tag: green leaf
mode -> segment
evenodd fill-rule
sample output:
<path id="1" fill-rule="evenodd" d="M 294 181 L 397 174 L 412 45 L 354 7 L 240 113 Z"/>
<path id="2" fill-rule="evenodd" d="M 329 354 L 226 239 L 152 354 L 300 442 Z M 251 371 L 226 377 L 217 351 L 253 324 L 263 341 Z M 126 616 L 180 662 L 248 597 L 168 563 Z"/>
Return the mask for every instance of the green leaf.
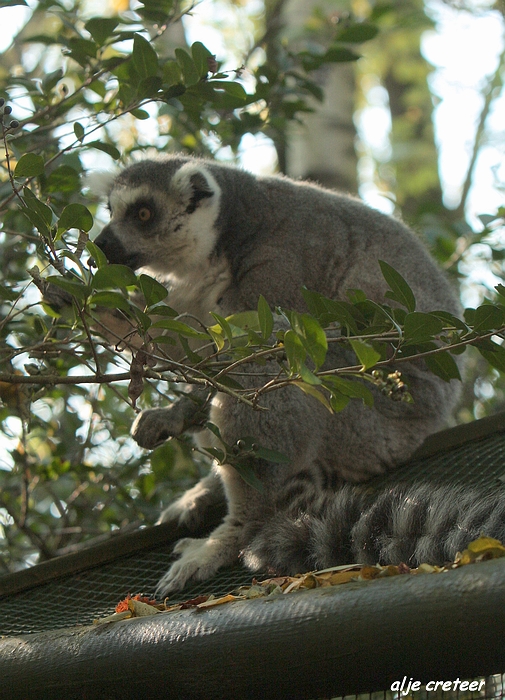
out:
<path id="1" fill-rule="evenodd" d="M 457 379 L 461 380 L 459 369 L 454 359 L 448 351 L 446 351 L 425 357 L 425 363 L 429 370 L 447 382 L 453 379 Z"/>
<path id="2" fill-rule="evenodd" d="M 149 114 L 148 112 L 142 109 L 136 109 L 131 111 L 131 114 L 136 118 L 140 120 L 144 120 L 148 119 L 150 115 Z"/>
<path id="3" fill-rule="evenodd" d="M 223 374 L 219 379 L 219 386 L 226 386 L 232 389 L 238 389 L 240 390 L 244 388 L 236 379 L 233 379 L 225 374 Z M 181 339 L 182 341 L 182 336 Z"/>
<path id="4" fill-rule="evenodd" d="M 151 327 L 152 323 L 150 317 L 135 305 L 130 303 L 130 309 L 137 321 L 140 325 L 144 333 Z"/>
<path id="5" fill-rule="evenodd" d="M 42 90 L 46 95 L 55 88 L 58 82 L 62 79 L 64 74 L 62 69 L 59 68 L 54 71 L 47 73 L 45 73 L 42 79 Z"/>
<path id="6" fill-rule="evenodd" d="M 257 458 L 276 463 L 288 463 L 292 460 L 284 454 L 280 452 L 263 447 L 257 444 L 257 440 L 252 437 L 242 437 L 240 441 L 242 444 L 241 451 L 242 453 L 246 452 L 253 453 L 255 458 Z M 248 455 L 243 455 L 246 460 L 250 459 Z M 237 458 L 237 462 L 241 460 L 240 453 Z M 217 435 L 222 442 L 222 439 L 218 432 Z"/>
<path id="7" fill-rule="evenodd" d="M 245 90 L 241 84 L 233 81 L 209 80 L 207 84 L 216 90 L 220 90 L 225 92 L 230 96 L 244 102 L 246 101 L 248 96 Z"/>
<path id="8" fill-rule="evenodd" d="M 206 447 L 205 446 L 204 451 L 211 455 L 214 459 L 218 461 L 218 463 L 223 464 L 226 458 L 226 453 L 222 450 L 218 448 L 212 447 Z"/>
<path id="9" fill-rule="evenodd" d="M 383 2 L 374 5 L 369 16 L 371 20 L 375 21 L 388 14 L 395 12 L 397 8 L 395 6 L 392 2 Z"/>
<path id="10" fill-rule="evenodd" d="M 90 59 L 95 59 L 97 55 L 98 45 L 93 41 L 85 39 L 72 37 L 65 42 L 70 50 L 70 56 L 80 65 L 85 68 L 91 63 Z M 44 80 L 44 86 L 47 92 L 50 87 Z"/>
<path id="11" fill-rule="evenodd" d="M 5 285 L 0 284 L 0 297 L 8 301 L 13 301 L 18 298 L 20 292 L 16 292 L 9 288 L 4 286 Z"/>
<path id="12" fill-rule="evenodd" d="M 298 334 L 292 330 L 288 330 L 284 335 L 283 341 L 289 366 L 290 371 L 294 374 L 299 372 L 306 358 L 306 351 Z"/>
<path id="13" fill-rule="evenodd" d="M 183 348 L 185 354 L 192 363 L 196 363 L 201 362 L 203 358 L 192 350 L 187 340 L 184 336 L 180 335 L 179 334 L 178 338 Z M 168 336 L 160 336 L 164 339 Z M 158 341 L 159 336 L 155 339 Z"/>
<path id="14" fill-rule="evenodd" d="M 108 262 L 106 257 L 102 250 L 92 241 L 86 241 L 86 248 L 90 254 L 97 268 L 108 266 Z"/>
<path id="15" fill-rule="evenodd" d="M 307 72 L 318 69 L 326 63 L 344 62 L 355 61 L 359 59 L 360 55 L 347 48 L 339 46 L 332 46 L 323 54 L 312 53 L 308 51 L 303 51 L 298 54 L 302 61 L 303 66 Z"/>
<path id="16" fill-rule="evenodd" d="M 156 75 L 158 71 L 158 58 L 156 52 L 148 41 L 144 37 L 139 34 L 135 34 L 132 55 L 132 62 L 135 69 L 138 73 L 141 79 L 144 79 Z"/>
<path id="17" fill-rule="evenodd" d="M 309 370 L 305 364 L 302 364 L 299 373 L 302 381 L 313 386 L 317 386 L 322 384 L 321 379 L 310 370 Z"/>
<path id="18" fill-rule="evenodd" d="M 85 134 L 85 131 L 83 127 L 79 122 L 75 122 L 74 125 L 73 130 L 74 128 L 74 133 L 77 139 L 82 142 L 83 139 Z"/>
<path id="19" fill-rule="evenodd" d="M 49 238 L 51 234 L 49 226 L 48 226 L 41 215 L 37 212 L 26 208 L 21 208 L 22 213 L 26 216 L 33 226 L 37 229 L 41 236 L 45 238 Z"/>
<path id="20" fill-rule="evenodd" d="M 501 307 L 490 304 L 483 304 L 476 309 L 473 318 L 473 323 L 472 323 L 474 332 L 483 333 L 500 328 L 505 323 L 505 310 Z"/>
<path id="21" fill-rule="evenodd" d="M 30 189 L 25 187 L 23 190 L 23 198 L 26 205 L 30 210 L 38 213 L 49 226 L 52 222 L 53 218 L 53 212 L 51 208 L 39 200 L 33 193 Z"/>
<path id="22" fill-rule="evenodd" d="M 351 333 L 358 334 L 357 319 L 362 316 L 351 303 L 334 300 L 302 287 L 302 294 L 310 312 L 319 322 L 324 328 L 332 322 L 337 322 L 342 326 L 348 328 Z"/>
<path id="23" fill-rule="evenodd" d="M 341 30 L 335 36 L 336 40 L 346 43 L 359 43 L 371 40 L 378 34 L 379 30 L 377 26 L 366 22 L 363 22 L 352 25 Z"/>
<path id="24" fill-rule="evenodd" d="M 355 288 L 346 289 L 346 295 L 351 303 L 354 304 L 367 301 L 367 297 L 364 291 L 360 289 Z"/>
<path id="25" fill-rule="evenodd" d="M 366 370 L 374 366 L 381 358 L 380 354 L 369 344 L 359 340 L 350 340 L 349 342 L 353 349 L 359 361 L 362 365 L 362 369 Z"/>
<path id="26" fill-rule="evenodd" d="M 433 315 L 419 312 L 413 312 L 406 315 L 404 325 L 405 344 L 413 344 L 425 342 L 431 340 L 443 330 L 444 325 L 441 319 Z"/>
<path id="27" fill-rule="evenodd" d="M 163 82 L 169 85 L 174 85 L 181 84 L 183 80 L 181 68 L 178 62 L 173 60 L 168 60 L 163 66 Z"/>
<path id="28" fill-rule="evenodd" d="M 176 84 L 171 86 L 163 91 L 163 97 L 166 102 L 170 100 L 184 96 L 187 90 L 185 86 L 181 83 L 182 84 Z"/>
<path id="29" fill-rule="evenodd" d="M 443 323 L 446 328 L 452 326 L 457 329 L 467 332 L 469 327 L 459 318 L 448 312 L 444 311 L 437 310 L 430 313 L 430 315 L 435 316 L 441 319 Z"/>
<path id="30" fill-rule="evenodd" d="M 225 444 L 221 436 L 218 426 L 213 423 L 209 421 L 208 420 L 205 424 L 205 428 L 207 429 L 213 434 L 224 444 Z"/>
<path id="31" fill-rule="evenodd" d="M 284 454 L 280 452 L 262 447 L 261 446 L 255 450 L 255 456 L 259 458 L 270 462 L 277 463 L 289 463 L 291 460 Z"/>
<path id="32" fill-rule="evenodd" d="M 477 311 L 473 308 L 466 308 L 464 311 L 464 317 L 466 322 L 469 326 L 473 326 L 474 324 L 475 311 Z"/>
<path id="33" fill-rule="evenodd" d="M 150 76 L 143 79 L 138 83 L 136 91 L 137 96 L 141 99 L 145 99 L 156 95 L 162 86 L 162 79 L 158 76 Z M 135 110 L 133 111 L 138 112 L 149 115 L 143 110 Z"/>
<path id="34" fill-rule="evenodd" d="M 476 346 L 481 354 L 491 366 L 505 374 L 505 348 L 490 340 L 490 344 L 487 344 L 486 348 L 480 347 L 477 343 Z M 491 347 L 491 349 L 487 348 Z"/>
<path id="35" fill-rule="evenodd" d="M 359 59 L 360 55 L 349 49 L 337 46 L 331 46 L 327 51 L 323 58 L 323 62 L 344 62 L 355 61 Z"/>
<path id="36" fill-rule="evenodd" d="M 364 385 L 363 381 L 343 378 L 335 375 L 324 375 L 322 378 L 323 383 L 329 390 L 333 392 L 335 391 L 349 398 L 361 399 L 366 406 L 371 407 L 374 405 L 373 395 L 369 389 Z"/>
<path id="37" fill-rule="evenodd" d="M 149 309 L 150 316 L 151 315 L 168 316 L 173 318 L 179 315 L 177 311 L 165 304 L 160 304 Z"/>
<path id="38" fill-rule="evenodd" d="M 37 198 L 30 189 L 25 187 L 23 190 L 23 199 L 26 207 L 21 209 L 23 213 L 29 220 L 42 236 L 46 238 L 50 236 L 50 228 L 53 218 L 53 213 L 51 209 Z"/>
<path id="39" fill-rule="evenodd" d="M 312 95 L 320 102 L 323 102 L 325 96 L 324 91 L 321 86 L 314 81 L 301 78 L 297 73 L 297 81 L 298 87 L 307 91 Z"/>
<path id="40" fill-rule="evenodd" d="M 260 330 L 258 315 L 257 311 L 245 311 L 243 312 L 239 312 L 226 317 L 226 320 L 232 329 L 233 337 L 240 335 L 246 334 L 249 330 L 256 331 Z"/>
<path id="41" fill-rule="evenodd" d="M 325 361 L 328 345 L 326 335 L 321 326 L 315 318 L 307 314 L 296 314 L 296 320 L 295 329 L 301 338 L 304 347 L 309 356 L 314 362 L 317 371 Z"/>
<path id="42" fill-rule="evenodd" d="M 89 32 L 96 43 L 101 47 L 105 42 L 114 32 L 119 23 L 119 18 L 94 17 L 86 22 L 85 29 Z"/>
<path id="43" fill-rule="evenodd" d="M 176 339 L 170 336 L 158 335 L 156 337 L 156 344 L 169 344 L 173 346 L 177 345 Z M 184 348 L 185 351 L 188 357 L 192 357 L 187 353 L 186 347 L 182 341 L 185 339 L 181 336 L 178 336 L 179 339 Z M 203 358 L 198 358 L 201 359 Z M 195 360 L 198 361 L 200 360 Z"/>
<path id="44" fill-rule="evenodd" d="M 273 330 L 274 322 L 273 315 L 269 306 L 267 302 L 261 294 L 258 301 L 258 317 L 260 326 L 261 334 L 264 340 L 268 340 Z"/>
<path id="45" fill-rule="evenodd" d="M 392 291 L 386 292 L 385 296 L 392 299 L 398 303 L 406 307 L 410 312 L 414 312 L 416 304 L 414 295 L 410 287 L 402 276 L 394 268 L 384 261 L 379 260 L 379 264 L 383 275 L 386 281 L 389 285 Z"/>
<path id="46" fill-rule="evenodd" d="M 124 288 L 129 286 L 133 286 L 137 284 L 137 279 L 133 271 L 127 266 L 115 264 L 109 264 L 103 267 L 100 267 L 94 275 L 91 284 L 94 289 L 117 288 Z"/>
<path id="47" fill-rule="evenodd" d="M 191 56 L 182 48 L 175 48 L 175 55 L 178 63 L 181 69 L 185 85 L 190 86 L 195 84 L 199 81 L 200 77 L 199 73 Z"/>
<path id="48" fill-rule="evenodd" d="M 142 273 L 139 278 L 139 282 L 140 288 L 148 306 L 150 307 L 160 302 L 168 296 L 168 289 L 155 279 Z"/>
<path id="49" fill-rule="evenodd" d="M 94 80 L 89 84 L 88 89 L 94 92 L 103 99 L 107 93 L 107 88 L 105 84 L 100 80 Z M 82 140 L 80 136 L 76 133 L 79 139 Z M 84 136 L 84 130 L 83 133 Z M 75 133 L 75 128 L 74 131 Z"/>
<path id="50" fill-rule="evenodd" d="M 50 276 L 46 278 L 46 281 L 64 290 L 76 298 L 83 300 L 87 298 L 91 292 L 91 288 L 83 283 L 73 282 L 63 277 L 55 275 L 56 276 Z"/>
<path id="51" fill-rule="evenodd" d="M 263 492 L 264 488 L 262 483 L 255 473 L 252 461 L 251 462 L 243 460 L 233 460 L 232 465 L 237 471 L 241 477 L 246 483 L 257 491 L 261 493 Z"/>
<path id="52" fill-rule="evenodd" d="M 191 52 L 193 61 L 200 78 L 205 78 L 209 71 L 208 58 L 213 59 L 213 54 L 200 42 L 194 42 L 191 47 Z"/>
<path id="53" fill-rule="evenodd" d="M 305 350 L 314 363 L 317 370 L 324 362 L 328 348 L 328 342 L 324 331 L 316 319 L 308 314 L 300 314 L 293 311 L 286 311 L 285 314 L 288 317 L 292 327 L 298 336 Z"/>
<path id="54" fill-rule="evenodd" d="M 169 23 L 169 20 L 173 20 L 171 16 L 174 10 L 174 0 L 144 0 L 139 7 L 135 7 L 135 12 L 141 16 L 144 19 L 159 25 L 160 27 Z"/>
<path id="55" fill-rule="evenodd" d="M 163 319 L 153 323 L 153 328 L 160 328 L 172 331 L 181 335 L 188 337 L 198 338 L 204 340 L 209 340 L 208 334 L 201 332 L 182 322 L 169 319 Z"/>
<path id="56" fill-rule="evenodd" d="M 109 308 L 118 308 L 130 314 L 132 313 L 132 304 L 123 296 L 120 293 L 111 291 L 102 291 L 94 294 L 89 299 L 90 303 Z"/>
<path id="57" fill-rule="evenodd" d="M 497 220 L 497 216 L 493 214 L 480 214 L 482 215 L 478 215 L 478 217 L 484 226 L 487 227 L 492 223 Z"/>
<path id="58" fill-rule="evenodd" d="M 14 172 L 14 176 L 17 178 L 23 178 L 32 177 L 40 175 L 44 172 L 44 160 L 42 156 L 34 153 L 26 153 L 21 157 L 16 165 Z"/>
<path id="59" fill-rule="evenodd" d="M 48 45 L 53 45 L 55 41 L 54 36 L 45 35 L 41 34 L 31 35 L 26 41 L 32 43 L 40 43 Z M 0 1 L 0 9 L 3 3 Z"/>
<path id="60" fill-rule="evenodd" d="M 355 308 L 360 311 L 365 319 L 370 319 L 377 328 L 375 332 L 368 327 L 367 333 L 378 332 L 378 333 L 393 329 L 397 331 L 400 337 L 404 336 L 401 325 L 404 321 L 406 315 L 406 311 L 400 308 L 392 310 L 389 306 L 379 304 L 367 298 L 365 301 L 356 301 Z"/>
<path id="61" fill-rule="evenodd" d="M 44 185 L 44 190 L 50 193 L 69 194 L 81 191 L 80 190 L 80 181 L 78 172 L 75 169 L 68 165 L 61 165 L 52 172 L 47 179 Z"/>
<path id="62" fill-rule="evenodd" d="M 222 330 L 231 346 L 233 339 L 233 333 L 232 329 L 228 320 L 216 313 L 211 312 L 211 314 L 216 321 L 217 321 L 218 327 L 214 326 L 212 328 L 213 331 L 218 333 Z"/>
<path id="63" fill-rule="evenodd" d="M 22 6 L 28 6 L 28 5 L 25 0 L 1 0 L 0 3 L 0 9 L 5 7 Z"/>
<path id="64" fill-rule="evenodd" d="M 334 413 L 330 403 L 327 398 L 320 390 L 315 388 L 313 385 L 303 382 L 295 382 L 295 386 L 297 387 L 306 394 L 316 399 L 331 413 Z"/>
<path id="65" fill-rule="evenodd" d="M 110 144 L 99 141 L 94 141 L 86 144 L 86 146 L 90 148 L 94 148 L 101 151 L 106 153 L 116 160 L 121 157 L 119 150 L 114 146 Z"/>
<path id="66" fill-rule="evenodd" d="M 224 348 L 225 344 L 225 339 L 224 335 L 223 330 L 219 325 L 213 325 L 215 326 L 208 327 L 207 330 L 212 339 L 216 346 L 218 351 L 220 351 Z"/>
<path id="67" fill-rule="evenodd" d="M 72 203 L 64 208 L 58 223 L 58 231 L 65 231 L 69 229 L 74 228 L 87 232 L 93 227 L 93 218 L 90 212 L 84 205 L 77 203 Z"/>
<path id="68" fill-rule="evenodd" d="M 335 390 L 331 393 L 330 400 L 330 404 L 332 408 L 335 413 L 341 412 L 347 406 L 350 401 L 350 397 L 347 396 Z"/>

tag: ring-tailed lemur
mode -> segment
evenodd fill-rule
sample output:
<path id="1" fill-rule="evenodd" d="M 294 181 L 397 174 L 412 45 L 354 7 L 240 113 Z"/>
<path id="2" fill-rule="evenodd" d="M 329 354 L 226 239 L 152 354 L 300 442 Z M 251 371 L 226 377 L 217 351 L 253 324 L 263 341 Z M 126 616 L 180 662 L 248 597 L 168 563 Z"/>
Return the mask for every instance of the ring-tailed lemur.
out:
<path id="1" fill-rule="evenodd" d="M 112 219 L 95 241 L 111 262 L 144 269 L 169 285 L 169 305 L 211 324 L 210 312 L 226 315 L 256 308 L 260 293 L 272 304 L 304 312 L 302 285 L 331 298 L 346 300 L 346 290 L 361 288 L 369 298 L 383 303 L 387 287 L 377 262 L 384 259 L 402 274 L 414 291 L 419 312 L 443 309 L 457 315 L 459 306 L 449 285 L 415 236 L 401 222 L 371 209 L 358 200 L 283 177 L 258 177 L 233 167 L 187 157 L 169 156 L 139 162 L 123 170 L 114 180 L 109 199 Z M 362 481 L 407 459 L 426 437 L 443 425 L 459 395 L 458 381 L 443 382 L 418 361 L 401 368 L 415 403 L 393 402 L 376 392 L 374 410 L 353 401 L 340 413 L 332 415 L 313 398 L 294 388 L 264 394 L 267 411 L 254 411 L 221 393 L 213 398 L 209 416 L 228 445 L 247 435 L 263 446 L 287 454 L 291 463 L 277 465 L 257 459 L 254 469 L 263 486 L 261 493 L 247 484 L 231 466 L 215 466 L 208 476 L 163 512 L 161 521 L 174 520 L 195 528 L 203 522 L 208 507 L 226 498 L 229 514 L 208 539 L 183 539 L 175 549 L 181 556 L 160 581 L 159 593 L 181 589 L 189 580 L 202 580 L 235 561 L 241 552 L 251 568 L 279 568 L 284 573 L 341 563 L 339 555 L 345 550 L 351 558 L 394 559 L 399 551 L 410 564 L 427 546 L 402 550 L 394 538 L 423 537 L 422 526 L 438 534 L 447 516 L 449 527 L 456 521 L 444 512 L 441 493 L 419 488 L 409 496 L 399 491 L 383 496 L 381 519 L 354 487 L 342 486 L 342 480 Z M 131 431 L 140 445 L 151 448 L 184 429 L 196 404 L 185 397 L 170 408 L 142 412 Z M 326 363 L 334 367 L 355 361 L 333 344 Z M 460 545 L 463 535 L 444 548 L 436 542 L 435 552 L 444 558 Z M 256 386 L 255 373 L 266 370 L 252 364 L 242 385 Z"/>

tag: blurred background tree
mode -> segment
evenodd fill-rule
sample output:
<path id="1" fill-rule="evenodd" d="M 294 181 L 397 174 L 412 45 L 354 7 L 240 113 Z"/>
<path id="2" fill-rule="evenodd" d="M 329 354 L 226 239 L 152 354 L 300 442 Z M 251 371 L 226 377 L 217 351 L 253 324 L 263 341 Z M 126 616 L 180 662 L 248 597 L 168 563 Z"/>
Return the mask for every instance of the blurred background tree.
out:
<path id="1" fill-rule="evenodd" d="M 138 449 L 128 435 L 134 413 L 125 382 L 64 384 L 60 378 L 91 374 L 96 360 L 104 371 L 127 371 L 129 359 L 105 345 L 90 348 L 86 323 L 56 318 L 40 301 L 41 278 L 59 271 L 83 271 L 83 248 L 107 220 L 103 201 L 88 188 L 86 171 L 105 169 L 136 159 L 140 152 L 185 152 L 243 164 L 261 173 L 278 171 L 364 196 L 370 202 L 405 219 L 423 237 L 442 266 L 471 293 L 472 305 L 498 298 L 493 288 L 504 276 L 503 208 L 469 216 L 468 204 L 479 157 L 496 133 L 488 129 L 494 106 L 502 92 L 504 53 L 481 84 L 481 104 L 458 203 L 447 199 L 439 176 L 439 144 L 434 137 L 433 113 L 438 97 L 433 86 L 433 68 L 423 56 L 422 43 L 443 9 L 475 18 L 486 15 L 503 24 L 502 3 L 347 0 L 204 1 L 196 7 L 173 0 L 148 0 L 129 5 L 128 0 L 110 0 L 99 5 L 91 0 L 40 1 L 8 0 L 0 3 L 0 15 L 21 8 L 19 29 L 4 48 L 0 67 L 3 131 L 0 188 L 2 282 L 0 286 L 0 374 L 16 373 L 38 379 L 38 384 L 0 382 L 0 574 L 79 548 L 122 529 L 155 522 L 159 509 L 200 475 L 208 464 L 185 440 L 171 440 L 149 455 Z M 505 361 L 500 354 L 491 367 L 476 350 L 471 354 L 460 423 L 504 409 Z M 139 401 L 140 407 L 165 405 L 180 389 L 167 382 L 151 382 Z M 386 122 L 380 146 L 367 138 L 366 117 L 374 111 Z M 482 262 L 489 273 L 481 284 L 471 273 Z M 219 39 L 215 57 L 204 45 L 207 37 Z M 504 188 L 497 169 L 495 189 Z"/>

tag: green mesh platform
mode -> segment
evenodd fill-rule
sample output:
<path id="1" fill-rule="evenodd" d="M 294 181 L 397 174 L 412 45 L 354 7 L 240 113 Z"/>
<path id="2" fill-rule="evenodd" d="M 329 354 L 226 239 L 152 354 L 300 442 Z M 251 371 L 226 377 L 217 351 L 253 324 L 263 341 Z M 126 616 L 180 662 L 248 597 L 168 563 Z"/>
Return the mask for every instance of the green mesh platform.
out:
<path id="1" fill-rule="evenodd" d="M 13 595 L 0 598 L 0 635 L 17 635 L 90 624 L 96 619 L 111 614 L 118 602 L 129 594 L 152 595 L 161 576 L 166 572 L 170 565 L 172 544 L 138 554 L 69 576 L 58 579 Z M 225 594 L 238 586 L 251 583 L 252 575 L 239 566 L 231 570 L 224 570 L 204 584 L 193 585 L 172 599 L 174 603 L 192 598 L 204 593 Z"/>
<path id="2" fill-rule="evenodd" d="M 0 635 L 17 635 L 90 624 L 95 619 L 110 614 L 119 600 L 130 594 L 153 594 L 157 581 L 169 567 L 175 534 L 166 537 L 164 542 L 149 542 L 150 533 L 160 531 L 163 526 L 143 531 L 145 543 L 139 543 L 139 533 L 122 536 L 122 548 L 109 547 L 105 554 L 100 546 L 34 568 L 34 570 L 0 578 Z M 488 419 L 440 433 L 428 440 L 415 458 L 390 474 L 371 481 L 370 488 L 381 488 L 386 484 L 401 481 L 428 480 L 435 483 L 460 483 L 502 488 L 505 477 L 505 413 Z M 214 579 L 186 588 L 173 602 L 188 599 L 204 593 L 225 594 L 240 585 L 251 584 L 251 573 L 238 567 L 220 573 Z M 41 577 L 27 582 L 27 577 L 41 570 Z"/>

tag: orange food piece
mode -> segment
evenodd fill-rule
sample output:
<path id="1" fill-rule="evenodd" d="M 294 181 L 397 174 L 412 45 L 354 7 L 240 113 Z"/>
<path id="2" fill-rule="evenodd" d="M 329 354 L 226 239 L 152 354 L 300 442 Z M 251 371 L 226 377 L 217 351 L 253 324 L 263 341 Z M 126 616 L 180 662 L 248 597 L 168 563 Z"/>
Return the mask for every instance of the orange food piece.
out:
<path id="1" fill-rule="evenodd" d="M 129 593 L 127 596 L 116 605 L 115 612 L 118 613 L 123 612 L 128 610 L 128 601 L 133 599 L 134 600 L 142 602 L 153 606 L 157 605 L 156 601 L 152 600 L 145 596 L 141 596 L 140 594 L 136 594 L 135 596 L 131 596 Z"/>

